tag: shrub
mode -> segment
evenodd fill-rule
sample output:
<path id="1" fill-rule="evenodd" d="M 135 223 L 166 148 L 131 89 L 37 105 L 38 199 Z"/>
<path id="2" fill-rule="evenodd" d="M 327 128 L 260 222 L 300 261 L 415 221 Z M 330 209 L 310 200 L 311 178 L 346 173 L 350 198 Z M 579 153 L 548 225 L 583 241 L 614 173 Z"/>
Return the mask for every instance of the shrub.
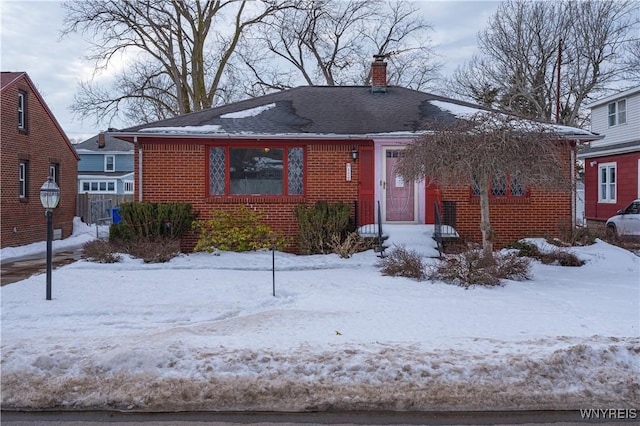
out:
<path id="1" fill-rule="evenodd" d="M 545 264 L 552 264 L 556 262 L 561 266 L 568 266 L 575 267 L 584 265 L 584 261 L 580 260 L 577 256 L 572 253 L 567 252 L 562 250 L 556 250 L 549 253 L 542 254 L 540 258 L 541 262 Z"/>
<path id="2" fill-rule="evenodd" d="M 209 220 L 193 221 L 192 226 L 199 234 L 198 241 L 194 249 L 196 251 L 202 251 L 213 252 L 214 248 L 225 251 L 234 251 L 239 252 L 250 251 L 273 247 L 275 245 L 276 249 L 281 250 L 287 246 L 286 239 L 273 232 L 269 226 L 260 222 L 263 216 L 260 212 L 250 209 L 243 205 L 234 212 L 219 211 L 213 212 L 213 218 Z"/>
<path id="3" fill-rule="evenodd" d="M 128 247 L 128 253 L 137 258 L 141 259 L 146 263 L 162 263 L 167 262 L 180 253 L 180 244 L 179 240 L 167 238 L 168 237 L 158 237 L 154 238 L 140 238 Z"/>
<path id="4" fill-rule="evenodd" d="M 471 249 L 462 253 L 445 257 L 428 274 L 429 279 L 442 281 L 466 287 L 474 285 L 495 286 L 500 284 L 502 279 L 526 280 L 530 278 L 530 259 L 513 254 L 502 254 L 498 253 L 494 254 L 495 263 L 483 258 L 481 249 Z"/>
<path id="5" fill-rule="evenodd" d="M 120 261 L 122 257 L 118 253 L 118 249 L 108 241 L 97 239 L 88 242 L 83 245 L 83 257 L 91 261 L 102 263 L 116 263 Z"/>
<path id="6" fill-rule="evenodd" d="M 426 277 L 426 269 L 421 257 L 415 250 L 408 250 L 402 246 L 394 246 L 387 256 L 381 259 L 378 263 L 379 266 L 383 275 L 392 276 L 397 276 L 411 278 L 421 280 Z"/>
<path id="7" fill-rule="evenodd" d="M 353 254 L 372 249 L 376 242 L 374 239 L 366 239 L 354 232 L 350 232 L 344 240 L 337 234 L 334 235 L 332 242 L 333 252 L 337 254 L 342 258 L 350 258 Z"/>
<path id="8" fill-rule="evenodd" d="M 567 228 L 561 228 L 561 241 L 565 243 L 570 246 L 583 246 L 590 245 L 594 244 L 598 237 L 596 233 L 592 230 L 586 227 L 572 227 Z M 549 239 L 549 243 L 553 244 L 558 245 L 556 240 Z"/>
<path id="9" fill-rule="evenodd" d="M 190 229 L 192 221 L 197 217 L 192 211 L 192 205 L 183 203 L 157 203 L 133 202 L 121 204 L 119 213 L 122 220 L 119 224 L 112 225 L 112 230 L 115 229 L 115 234 L 114 238 L 121 238 L 128 241 L 140 238 L 145 239 L 155 239 L 160 237 L 171 239 L 179 239 L 186 231 Z"/>
<path id="10" fill-rule="evenodd" d="M 350 213 L 351 209 L 349 205 L 341 202 L 334 204 L 330 204 L 325 201 L 318 201 L 312 207 L 301 204 L 295 207 L 295 214 L 298 220 L 299 234 L 299 248 L 301 253 L 306 254 L 325 254 L 333 252 L 333 248 L 335 236 L 338 235 L 341 242 L 346 237 L 350 223 Z"/>
<path id="11" fill-rule="evenodd" d="M 518 250 L 518 256 L 524 256 L 537 259 L 540 259 L 541 253 L 537 245 L 528 242 L 522 241 L 518 241 L 509 246 L 510 248 Z"/>
<path id="12" fill-rule="evenodd" d="M 562 266 L 581 266 L 585 263 L 573 254 L 563 250 L 556 250 L 546 253 L 542 253 L 536 245 L 528 242 L 520 241 L 511 245 L 510 247 L 518 250 L 517 256 L 523 256 L 539 260 L 540 261 L 545 264 L 551 264 L 555 262 Z"/>

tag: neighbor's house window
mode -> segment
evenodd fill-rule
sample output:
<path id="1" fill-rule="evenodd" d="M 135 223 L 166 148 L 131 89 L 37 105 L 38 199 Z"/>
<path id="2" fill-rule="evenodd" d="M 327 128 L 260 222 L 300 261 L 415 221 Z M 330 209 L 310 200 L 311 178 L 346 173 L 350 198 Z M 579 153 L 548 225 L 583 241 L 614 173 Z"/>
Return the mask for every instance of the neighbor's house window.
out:
<path id="1" fill-rule="evenodd" d="M 608 104 L 608 122 L 609 126 L 613 126 L 627 123 L 626 122 L 626 100 L 622 100 Z"/>
<path id="2" fill-rule="evenodd" d="M 525 197 L 527 193 L 525 186 L 520 181 L 516 175 L 503 175 L 499 176 L 496 176 L 491 179 L 489 183 L 489 196 L 492 198 L 500 198 Z M 474 183 L 472 187 L 472 196 L 479 196 L 480 192 L 478 185 L 474 178 Z"/>
<path id="3" fill-rule="evenodd" d="M 123 181 L 123 189 L 124 193 L 134 193 L 134 181 Z"/>
<path id="4" fill-rule="evenodd" d="M 80 186 L 81 192 L 98 193 L 116 193 L 116 181 L 81 181 Z"/>
<path id="5" fill-rule="evenodd" d="M 28 161 L 20 161 L 19 166 L 19 198 L 27 198 L 28 194 Z"/>
<path id="6" fill-rule="evenodd" d="M 59 164 L 55 163 L 51 163 L 49 167 L 49 175 L 53 180 L 55 182 L 59 184 Z"/>
<path id="7" fill-rule="evenodd" d="M 115 155 L 105 155 L 104 160 L 104 171 L 107 172 L 114 172 L 115 170 Z"/>
<path id="8" fill-rule="evenodd" d="M 250 148 L 216 147 L 210 148 L 209 159 L 210 195 L 303 195 L 304 187 L 304 151 L 302 147 L 277 147 Z"/>
<path id="9" fill-rule="evenodd" d="M 27 112 L 27 96 L 26 92 L 20 91 L 18 93 L 18 129 L 25 131 L 27 128 L 27 116 L 26 118 Z"/>
<path id="10" fill-rule="evenodd" d="M 598 201 L 604 203 L 616 203 L 616 162 L 598 164 Z"/>

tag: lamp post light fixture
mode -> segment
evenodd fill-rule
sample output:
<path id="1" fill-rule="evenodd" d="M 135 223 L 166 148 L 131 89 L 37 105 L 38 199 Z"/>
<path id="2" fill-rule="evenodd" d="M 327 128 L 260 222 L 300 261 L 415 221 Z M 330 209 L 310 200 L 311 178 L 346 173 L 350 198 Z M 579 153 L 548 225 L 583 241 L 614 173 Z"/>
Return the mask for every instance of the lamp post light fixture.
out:
<path id="1" fill-rule="evenodd" d="M 52 261 L 52 241 L 53 237 L 52 222 L 52 210 L 57 207 L 60 199 L 60 189 L 51 176 L 50 176 L 40 189 L 40 198 L 42 205 L 45 209 L 45 213 L 47 220 L 47 255 L 46 284 L 46 300 L 51 300 L 51 283 Z"/>

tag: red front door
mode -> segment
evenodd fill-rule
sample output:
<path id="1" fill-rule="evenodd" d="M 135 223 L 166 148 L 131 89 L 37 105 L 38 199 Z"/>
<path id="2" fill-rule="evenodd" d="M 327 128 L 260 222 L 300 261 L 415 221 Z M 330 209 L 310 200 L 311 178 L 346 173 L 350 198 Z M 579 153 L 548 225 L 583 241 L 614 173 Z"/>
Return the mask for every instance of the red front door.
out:
<path id="1" fill-rule="evenodd" d="M 373 147 L 367 146 L 361 146 L 359 149 L 359 175 L 358 214 L 358 225 L 363 225 L 375 223 L 374 186 L 374 154 Z"/>

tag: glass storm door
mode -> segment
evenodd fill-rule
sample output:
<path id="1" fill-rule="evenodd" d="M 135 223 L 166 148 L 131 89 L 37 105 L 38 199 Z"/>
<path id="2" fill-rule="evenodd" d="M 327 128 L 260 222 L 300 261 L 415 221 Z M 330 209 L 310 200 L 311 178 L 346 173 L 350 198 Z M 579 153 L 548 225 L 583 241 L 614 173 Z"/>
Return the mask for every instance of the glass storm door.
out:
<path id="1" fill-rule="evenodd" d="M 416 196 L 415 191 L 416 187 L 413 181 L 409 182 L 404 180 L 401 176 L 396 173 L 396 163 L 401 156 L 403 151 L 400 149 L 385 149 L 385 161 L 384 165 L 385 171 L 384 193 L 385 221 L 390 222 L 415 222 L 416 218 Z"/>

